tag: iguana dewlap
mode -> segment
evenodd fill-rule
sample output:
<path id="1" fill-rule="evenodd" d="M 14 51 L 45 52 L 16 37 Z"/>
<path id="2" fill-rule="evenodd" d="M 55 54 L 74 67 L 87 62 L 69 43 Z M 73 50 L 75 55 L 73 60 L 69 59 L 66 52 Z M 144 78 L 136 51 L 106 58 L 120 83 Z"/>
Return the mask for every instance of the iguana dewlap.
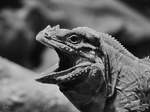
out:
<path id="1" fill-rule="evenodd" d="M 63 93 L 80 111 L 85 112 L 144 112 L 148 112 L 150 103 L 149 81 L 150 79 L 150 63 L 146 60 L 139 59 L 133 55 L 128 51 L 117 41 L 113 38 L 107 34 L 96 32 L 95 30 L 85 27 L 81 27 L 75 28 L 71 30 L 67 29 L 62 29 L 57 26 L 53 27 L 49 26 L 42 31 L 37 35 L 36 39 L 49 47 L 53 47 L 56 51 L 60 59 L 58 68 L 52 72 L 47 72 L 43 74 L 46 75 L 36 80 L 44 83 L 57 84 Z"/>

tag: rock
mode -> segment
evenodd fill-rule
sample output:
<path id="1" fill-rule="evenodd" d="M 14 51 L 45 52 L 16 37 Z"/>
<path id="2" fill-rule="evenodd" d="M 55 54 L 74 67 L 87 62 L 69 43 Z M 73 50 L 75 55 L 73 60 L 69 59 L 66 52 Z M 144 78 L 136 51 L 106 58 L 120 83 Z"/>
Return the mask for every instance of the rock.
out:
<path id="1" fill-rule="evenodd" d="M 38 75 L 37 74 L 11 62 L 8 61 L 8 60 L 1 58 L 0 59 L 0 111 L 5 112 L 78 112 L 78 111 L 64 96 L 59 90 L 57 86 L 53 85 L 44 85 L 39 83 L 35 81 L 35 79 Z"/>

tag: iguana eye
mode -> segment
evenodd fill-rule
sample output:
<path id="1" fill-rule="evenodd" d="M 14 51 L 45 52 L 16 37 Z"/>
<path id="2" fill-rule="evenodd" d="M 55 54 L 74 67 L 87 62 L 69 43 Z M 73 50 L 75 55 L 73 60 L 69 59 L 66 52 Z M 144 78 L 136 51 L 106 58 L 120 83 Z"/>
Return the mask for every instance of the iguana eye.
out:
<path id="1" fill-rule="evenodd" d="M 80 43 L 82 39 L 81 38 L 80 36 L 74 35 L 70 35 L 72 36 L 68 37 L 68 41 L 74 44 Z"/>

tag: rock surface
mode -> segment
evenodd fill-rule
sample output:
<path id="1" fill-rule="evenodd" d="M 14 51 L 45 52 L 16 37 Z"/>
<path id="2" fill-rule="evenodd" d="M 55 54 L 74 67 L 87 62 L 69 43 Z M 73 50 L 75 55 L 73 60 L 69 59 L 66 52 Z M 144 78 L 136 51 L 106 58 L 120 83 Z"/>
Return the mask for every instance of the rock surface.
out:
<path id="1" fill-rule="evenodd" d="M 38 75 L 33 72 L 32 72 L 5 59 L 1 58 L 0 59 L 0 111 L 5 112 L 78 112 L 78 111 L 63 95 L 59 90 L 57 86 L 53 85 L 44 85 L 39 83 L 34 80 L 37 76 Z"/>

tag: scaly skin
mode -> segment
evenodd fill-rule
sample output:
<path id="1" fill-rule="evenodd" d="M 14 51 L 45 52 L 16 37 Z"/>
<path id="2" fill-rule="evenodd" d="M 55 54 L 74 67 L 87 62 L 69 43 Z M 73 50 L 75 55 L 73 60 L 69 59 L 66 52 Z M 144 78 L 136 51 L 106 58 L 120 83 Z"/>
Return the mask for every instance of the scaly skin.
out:
<path id="1" fill-rule="evenodd" d="M 92 29 L 85 27 L 81 27 L 75 28 L 71 30 L 65 29 L 60 29 L 59 26 L 51 27 L 49 26 L 46 28 L 37 35 L 36 39 L 46 45 L 55 49 L 58 54 L 60 58 L 59 67 L 52 72 L 47 72 L 43 74 L 46 75 L 36 80 L 45 84 L 46 83 L 57 84 L 60 88 L 60 89 L 64 94 L 80 111 L 85 112 L 148 112 L 149 110 L 150 94 L 149 90 L 150 70 L 150 63 L 138 58 L 133 55 L 128 51 L 117 41 L 113 38 L 107 34 L 97 32 Z"/>

